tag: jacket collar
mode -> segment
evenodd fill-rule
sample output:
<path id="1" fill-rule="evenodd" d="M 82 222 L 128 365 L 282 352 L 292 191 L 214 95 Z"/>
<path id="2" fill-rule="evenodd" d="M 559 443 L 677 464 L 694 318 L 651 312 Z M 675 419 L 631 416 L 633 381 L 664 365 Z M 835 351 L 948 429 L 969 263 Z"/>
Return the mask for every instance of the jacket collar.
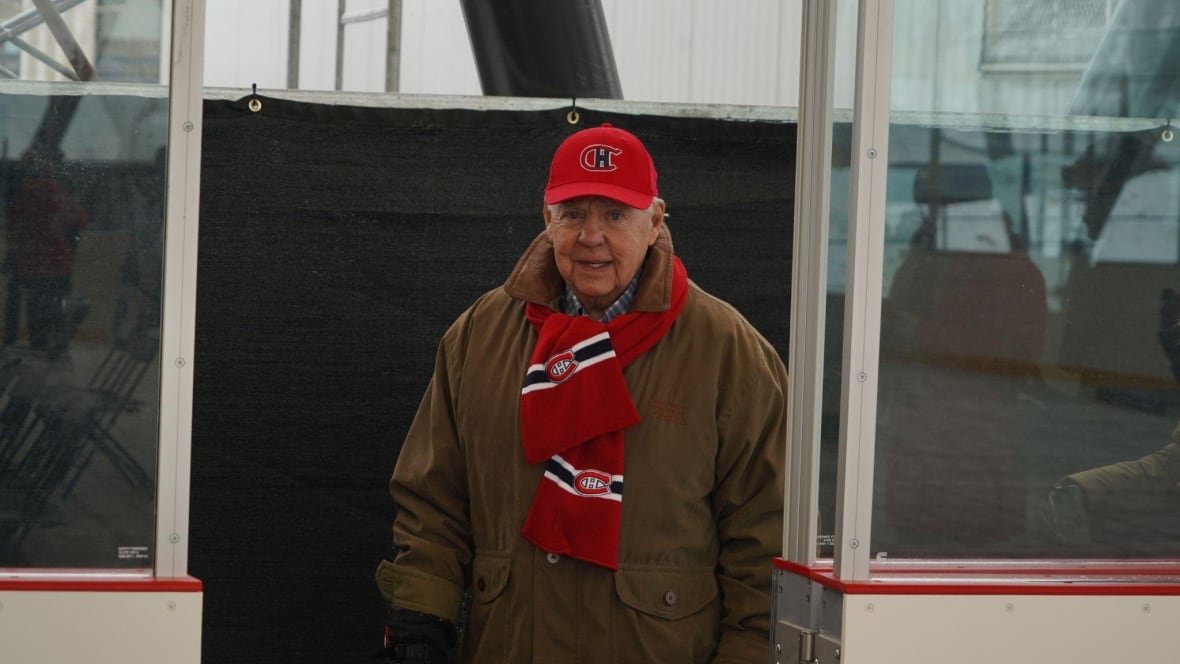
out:
<path id="1" fill-rule="evenodd" d="M 505 291 L 514 298 L 535 303 L 559 310 L 558 302 L 564 283 L 555 263 L 552 244 L 543 230 L 527 248 L 504 284 Z M 629 311 L 655 312 L 668 310 L 671 301 L 673 246 L 666 222 L 660 228 L 656 242 L 649 248 L 644 265 L 644 271 Z"/>

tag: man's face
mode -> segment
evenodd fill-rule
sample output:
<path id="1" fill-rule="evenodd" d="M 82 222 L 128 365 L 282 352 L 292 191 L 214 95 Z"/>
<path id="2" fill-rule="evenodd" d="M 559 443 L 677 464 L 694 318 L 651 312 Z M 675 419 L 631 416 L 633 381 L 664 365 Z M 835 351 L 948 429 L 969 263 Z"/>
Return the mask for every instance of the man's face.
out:
<path id="1" fill-rule="evenodd" d="M 582 197 L 543 207 L 547 233 L 553 245 L 557 267 L 564 279 L 592 318 L 599 319 L 606 308 L 615 301 L 638 272 L 648 249 L 657 239 L 664 212 L 663 201 L 657 201 L 648 209 L 642 210 L 602 197 Z"/>

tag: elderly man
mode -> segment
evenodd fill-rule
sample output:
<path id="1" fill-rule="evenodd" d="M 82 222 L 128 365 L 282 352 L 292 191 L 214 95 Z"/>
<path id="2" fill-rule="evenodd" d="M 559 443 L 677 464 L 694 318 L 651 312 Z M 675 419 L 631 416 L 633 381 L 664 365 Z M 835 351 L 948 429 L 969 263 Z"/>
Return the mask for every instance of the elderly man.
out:
<path id="1" fill-rule="evenodd" d="M 544 231 L 530 244 L 503 286 L 484 294 L 452 324 L 440 343 L 433 375 L 389 483 L 396 508 L 393 555 L 377 569 L 378 586 L 391 604 L 385 655 L 396 661 L 528 662 L 745 663 L 767 661 L 771 560 L 780 550 L 787 379 L 783 364 L 770 344 L 733 308 L 692 284 L 672 247 L 653 161 L 638 137 L 608 124 L 571 134 L 556 150 L 544 196 Z M 467 590 L 472 596 L 459 647 L 455 626 Z"/>

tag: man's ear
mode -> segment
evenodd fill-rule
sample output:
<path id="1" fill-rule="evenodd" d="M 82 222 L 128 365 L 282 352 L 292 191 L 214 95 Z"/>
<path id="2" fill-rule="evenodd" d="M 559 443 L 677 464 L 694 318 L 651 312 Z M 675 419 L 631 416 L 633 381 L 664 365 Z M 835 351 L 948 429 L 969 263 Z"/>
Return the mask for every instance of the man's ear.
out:
<path id="1" fill-rule="evenodd" d="M 542 213 L 545 227 L 548 228 L 552 220 L 552 212 L 549 205 L 543 202 L 542 205 Z"/>
<path id="2" fill-rule="evenodd" d="M 665 210 L 665 202 L 661 199 L 657 199 L 653 205 L 651 221 L 652 226 L 649 232 L 648 246 L 652 246 L 658 238 L 660 228 L 664 222 Z"/>

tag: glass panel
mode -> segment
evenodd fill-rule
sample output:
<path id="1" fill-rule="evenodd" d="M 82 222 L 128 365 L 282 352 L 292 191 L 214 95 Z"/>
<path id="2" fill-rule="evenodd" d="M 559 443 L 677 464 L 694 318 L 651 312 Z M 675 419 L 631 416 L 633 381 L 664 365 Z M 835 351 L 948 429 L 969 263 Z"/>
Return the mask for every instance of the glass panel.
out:
<path id="1" fill-rule="evenodd" d="M 6 38 L 0 56 L 0 124 L 0 238 L 4 255 L 0 277 L 3 328 L 0 355 L 0 568 L 48 568 L 149 569 L 153 563 L 155 476 L 158 432 L 160 307 L 164 218 L 167 90 L 160 82 L 163 15 L 161 0 L 60 1 L 36 3 L 61 14 L 52 32 L 32 2 L 0 2 L 0 25 Z"/>
<path id="2" fill-rule="evenodd" d="M 1154 557 L 1180 554 L 1180 447 L 1172 439 L 1180 407 L 1180 148 L 1165 125 L 1176 106 L 1176 50 L 1180 48 L 1180 6 L 1168 0 L 1083 0 L 1049 3 L 1038 0 L 897 0 L 887 203 L 873 554 L 880 557 Z"/>

